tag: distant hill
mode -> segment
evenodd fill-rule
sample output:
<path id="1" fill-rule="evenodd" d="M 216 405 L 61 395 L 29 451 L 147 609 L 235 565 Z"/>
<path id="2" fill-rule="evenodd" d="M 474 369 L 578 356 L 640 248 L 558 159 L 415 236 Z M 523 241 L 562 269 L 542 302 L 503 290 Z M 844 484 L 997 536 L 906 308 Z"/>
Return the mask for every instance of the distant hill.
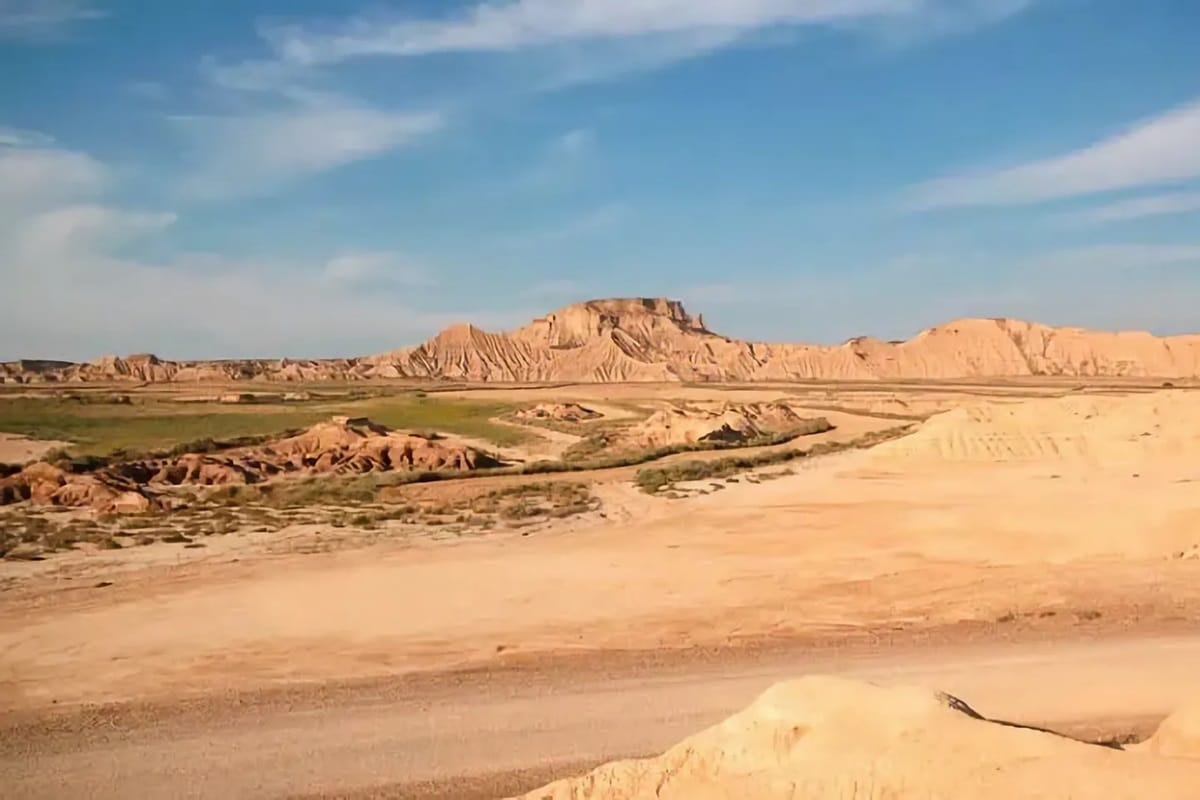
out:
<path id="1" fill-rule="evenodd" d="M 689 315 L 680 302 L 659 298 L 599 299 L 571 305 L 508 333 L 491 333 L 467 324 L 453 326 L 419 346 L 362 358 L 311 360 L 166 361 L 149 354 L 104 358 L 84 364 L 43 361 L 19 361 L 0 364 L 0 381 L 16 383 L 114 381 L 163 382 L 226 380 L 320 381 L 383 378 L 423 378 L 486 382 L 623 382 L 922 379 L 940 379 L 1050 375 L 1073 376 L 1190 378 L 1200 376 L 1200 335 L 1160 337 L 1144 332 L 1105 332 L 1055 327 L 1009 319 L 960 319 L 925 330 L 906 342 L 887 342 L 864 336 L 837 346 L 745 342 L 708 331 L 702 317 Z"/>

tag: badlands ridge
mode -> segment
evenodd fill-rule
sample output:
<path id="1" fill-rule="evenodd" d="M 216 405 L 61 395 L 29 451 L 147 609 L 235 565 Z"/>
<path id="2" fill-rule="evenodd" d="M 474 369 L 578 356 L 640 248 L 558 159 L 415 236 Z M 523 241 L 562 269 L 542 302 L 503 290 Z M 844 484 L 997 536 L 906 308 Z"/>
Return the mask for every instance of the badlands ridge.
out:
<path id="1" fill-rule="evenodd" d="M 1200 376 L 1200 334 L 1158 337 L 1146 332 L 1100 332 L 1004 319 L 962 319 L 928 329 L 908 341 L 888 342 L 861 336 L 838 346 L 760 343 L 733 340 L 708 330 L 701 316 L 691 316 L 679 302 L 665 299 L 632 298 L 595 300 L 571 305 L 508 333 L 491 333 L 467 324 L 451 327 L 421 345 L 369 357 L 315 360 L 166 361 L 153 355 L 111 356 L 87 363 L 26 360 L 0 363 L 0 383 L 83 382 L 174 382 L 247 380 L 308 381 L 408 378 L 493 382 L 628 382 L 920 379 L 1051 376 L 1190 378 Z"/>

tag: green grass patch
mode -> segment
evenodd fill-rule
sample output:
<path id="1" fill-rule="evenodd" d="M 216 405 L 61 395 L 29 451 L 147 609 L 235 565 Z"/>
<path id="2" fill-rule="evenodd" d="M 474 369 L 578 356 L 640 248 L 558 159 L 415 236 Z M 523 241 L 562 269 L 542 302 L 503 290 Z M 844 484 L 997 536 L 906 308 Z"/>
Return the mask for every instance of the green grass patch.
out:
<path id="1" fill-rule="evenodd" d="M 130 404 L 110 402 L 83 402 L 66 398 L 0 397 L 0 430 L 40 439 L 70 441 L 69 453 L 73 456 L 133 456 L 153 452 L 204 452 L 233 444 L 255 443 L 263 438 L 303 428 L 336 415 L 364 417 L 394 429 L 431 430 L 482 439 L 503 447 L 525 441 L 530 434 L 489 421 L 510 411 L 512 405 L 418 396 L 407 393 L 389 396 L 338 399 L 296 407 L 283 404 L 222 405 L 217 403 L 178 403 L 149 397 Z"/>

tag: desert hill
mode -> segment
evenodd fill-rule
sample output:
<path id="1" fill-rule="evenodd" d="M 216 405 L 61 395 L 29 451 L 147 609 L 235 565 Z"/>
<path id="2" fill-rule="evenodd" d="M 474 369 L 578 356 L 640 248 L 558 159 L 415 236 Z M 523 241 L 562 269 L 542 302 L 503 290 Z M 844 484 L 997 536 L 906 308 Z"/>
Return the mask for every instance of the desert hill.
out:
<path id="1" fill-rule="evenodd" d="M 455 440 L 389 429 L 365 419 L 335 417 L 293 435 L 271 439 L 263 443 L 208 452 L 194 452 L 117 462 L 91 472 L 75 473 L 46 462 L 36 462 L 0 480 L 0 505 L 29 501 L 37 505 L 90 508 L 107 513 L 142 512 L 161 505 L 160 494 L 170 486 L 210 486 L 256 484 L 291 475 L 350 474 L 441 471 L 464 472 L 501 465 L 495 458 Z"/>
<path id="2" fill-rule="evenodd" d="M 701 316 L 690 316 L 680 302 L 664 299 L 633 298 L 594 300 L 569 306 L 507 333 L 491 333 L 467 324 L 451 327 L 419 346 L 363 358 L 310 360 L 168 361 L 146 354 L 124 357 L 111 356 L 89 363 L 22 361 L 0 363 L 0 382 L 24 383 L 113 381 L 174 382 L 255 380 L 308 381 L 401 378 L 510 382 L 628 382 L 922 379 L 942 379 L 1047 375 L 1067 376 L 1200 378 L 1200 334 L 1158 337 L 1146 332 L 1104 332 L 1055 327 L 1009 319 L 961 319 L 925 330 L 908 341 L 888 342 L 861 336 L 837 346 L 759 343 L 731 339 L 710 331 Z"/>
<path id="3" fill-rule="evenodd" d="M 1200 781 L 1200 751 L 1197 747 L 1195 710 L 1185 710 L 1167 719 L 1149 742 L 1121 749 L 1085 743 L 1043 731 L 986 720 L 956 697 L 921 689 L 884 687 L 831 677 L 812 676 L 775 685 L 745 710 L 653 758 L 612 762 L 578 778 L 560 781 L 527 794 L 524 800 L 731 800 L 750 797 L 756 800 L 913 798 L 997 800 L 1023 797 L 1091 799 L 1194 798 Z"/>
<path id="4" fill-rule="evenodd" d="M 803 418 L 786 403 L 727 403 L 705 404 L 698 403 L 667 406 L 653 413 L 645 419 L 631 426 L 616 437 L 615 445 L 627 449 L 646 449 L 706 443 L 746 444 L 773 434 L 791 433 L 805 435 L 831 430 L 831 426 L 825 418 Z"/>
<path id="5" fill-rule="evenodd" d="M 1087 395 L 1031 399 L 1016 403 L 982 403 L 958 408 L 931 417 L 916 433 L 881 445 L 870 454 L 872 464 L 905 473 L 924 467 L 942 469 L 947 462 L 963 464 L 1023 463 L 1060 464 L 1079 463 L 1113 469 L 1152 470 L 1157 466 L 1174 465 L 1189 458 L 1200 445 L 1200 396 L 1190 390 L 1168 390 L 1122 396 Z"/>

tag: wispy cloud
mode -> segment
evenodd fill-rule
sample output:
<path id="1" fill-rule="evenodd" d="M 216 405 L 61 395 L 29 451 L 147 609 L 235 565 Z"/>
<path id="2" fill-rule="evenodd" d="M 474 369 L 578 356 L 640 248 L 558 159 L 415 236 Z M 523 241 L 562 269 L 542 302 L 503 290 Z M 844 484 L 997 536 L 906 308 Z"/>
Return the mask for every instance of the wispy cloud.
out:
<path id="1" fill-rule="evenodd" d="M 1058 156 L 1002 169 L 944 177 L 914 187 L 908 199 L 909 205 L 918 209 L 969 206 L 1016 205 L 1142 187 L 1176 183 L 1200 177 L 1200 98 L 1084 148 Z"/>
<path id="2" fill-rule="evenodd" d="M 104 12 L 99 10 L 88 0 L 0 0 L 0 38 L 36 41 L 41 41 L 58 37 L 77 24 L 105 16 Z"/>
<path id="3" fill-rule="evenodd" d="M 177 217 L 171 211 L 122 208 L 107 201 L 113 183 L 110 169 L 86 154 L 58 149 L 23 150 L 0 147 L 0 189 L 16 198 L 0 205 L 0 263 L 5 273 L 0 299 L 0 358 L 43 357 L 90 358 L 106 352 L 135 352 L 152 348 L 176 357 L 310 356 L 358 355 L 414 342 L 457 320 L 472 319 L 485 324 L 508 323 L 509 317 L 476 310 L 434 311 L 411 299 L 424 273 L 395 253 L 350 251 L 323 262 L 317 257 L 306 263 L 234 258 L 208 253 L 182 253 L 156 260 L 137 254 L 148 238 L 168 235 Z M 37 198 L 22 192 L 37 188 Z"/>
<path id="4" fill-rule="evenodd" d="M 85 154 L 42 146 L 28 148 L 5 146 L 0 148 L 0 217 L 23 209 L 38 208 L 57 203 L 64 199 L 91 196 L 103 189 L 109 181 L 110 173 L 106 166 Z M 19 135 L 10 141 L 44 142 L 50 139 L 28 132 Z"/>
<path id="5" fill-rule="evenodd" d="M 330 284 L 347 285 L 365 285 L 430 286 L 435 282 L 428 270 L 414 263 L 400 253 L 389 251 L 352 251 L 337 255 L 326 262 L 323 269 L 323 276 Z"/>
<path id="6" fill-rule="evenodd" d="M 1173 192 L 1126 199 L 1066 214 L 1059 215 L 1056 219 L 1060 223 L 1071 226 L 1094 226 L 1162 216 L 1178 215 L 1193 212 L 1200 212 L 1200 192 Z"/>
<path id="7" fill-rule="evenodd" d="M 52 145 L 55 141 L 53 137 L 47 134 L 8 126 L 0 125 L 0 147 L 35 147 Z"/>
<path id="8" fill-rule="evenodd" d="M 97 250 L 112 251 L 131 241 L 137 241 L 167 228 L 176 222 L 176 215 L 171 212 L 132 211 L 98 204 L 73 204 L 47 210 L 32 216 L 26 220 L 16 240 L 27 257 L 42 263 Z"/>
<path id="9" fill-rule="evenodd" d="M 992 21 L 1020 12 L 1031 0 L 755 0 L 510 0 L 509 2 L 479 2 L 459 14 L 431 19 L 372 14 L 324 24 L 282 24 L 265 26 L 261 31 L 283 61 L 307 65 L 330 64 L 372 56 L 409 57 L 458 52 L 511 53 L 528 49 L 613 42 L 647 41 L 652 45 L 637 60 L 648 68 L 730 45 L 743 35 L 768 28 L 818 26 L 845 28 L 860 25 L 899 24 L 906 29 L 945 33 Z M 623 73 L 621 52 L 615 50 L 617 70 L 612 62 L 594 63 L 577 72 L 575 79 L 592 80 L 599 75 Z"/>
<path id="10" fill-rule="evenodd" d="M 516 188 L 543 190 L 561 187 L 573 182 L 587 166 L 596 154 L 597 138 L 594 132 L 585 128 L 576 128 L 555 137 L 545 146 L 535 160 L 515 181 Z"/>
<path id="11" fill-rule="evenodd" d="M 178 117 L 174 119 L 191 141 L 199 162 L 186 184 L 188 191 L 199 196 L 251 195 L 273 192 L 288 182 L 375 157 L 412 144 L 438 129 L 444 123 L 440 112 L 391 111 L 355 104 L 345 99 L 325 96 L 282 108 L 249 112 L 239 115 Z"/>
<path id="12" fill-rule="evenodd" d="M 667 66 L 735 45 L 760 32 L 825 28 L 906 42 L 953 34 L 1010 17 L 1033 4 L 1034 0 L 510 0 L 477 2 L 460 11 L 431 18 L 372 12 L 337 20 L 263 25 L 260 31 L 283 65 L 314 67 L 367 58 L 407 58 L 447 53 L 538 54 L 539 70 L 524 90 L 549 91 L 587 83 L 600 83 Z"/>

